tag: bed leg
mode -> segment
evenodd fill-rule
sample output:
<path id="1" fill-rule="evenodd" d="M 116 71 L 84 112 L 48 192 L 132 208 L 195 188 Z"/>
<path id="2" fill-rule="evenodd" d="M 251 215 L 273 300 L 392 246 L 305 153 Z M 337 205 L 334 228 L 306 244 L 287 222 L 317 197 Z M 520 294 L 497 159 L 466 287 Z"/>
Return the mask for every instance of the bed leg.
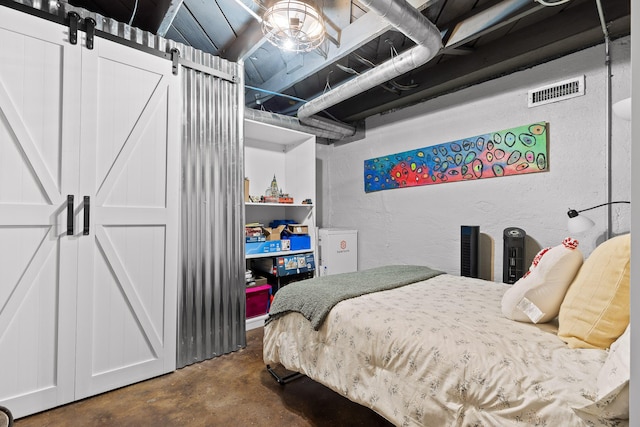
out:
<path id="1" fill-rule="evenodd" d="M 296 372 L 291 373 L 286 375 L 280 375 L 277 373 L 275 371 L 270 365 L 266 365 L 266 368 L 268 372 L 272 375 L 279 384 L 283 386 L 288 383 L 303 376 L 303 374 Z"/>

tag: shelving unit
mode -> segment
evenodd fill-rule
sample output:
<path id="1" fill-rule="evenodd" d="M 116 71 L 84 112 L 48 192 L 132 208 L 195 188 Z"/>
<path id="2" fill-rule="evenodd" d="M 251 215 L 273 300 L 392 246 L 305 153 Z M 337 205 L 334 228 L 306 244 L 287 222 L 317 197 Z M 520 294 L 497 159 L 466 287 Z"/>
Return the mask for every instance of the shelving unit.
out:
<path id="1" fill-rule="evenodd" d="M 265 314 L 264 315 L 252 317 L 246 319 L 246 329 L 247 331 L 258 328 L 264 326 L 264 323 L 268 316 L 269 315 Z"/>
<path id="2" fill-rule="evenodd" d="M 276 257 L 288 255 L 292 255 L 313 252 L 314 250 L 312 247 L 311 249 L 297 250 L 293 251 L 289 251 L 271 252 L 267 254 L 249 254 L 244 257 L 247 259 L 253 259 L 269 257 Z"/>
<path id="3" fill-rule="evenodd" d="M 294 204 L 245 202 L 245 223 L 257 222 L 268 226 L 271 221 L 287 219 L 308 226 L 311 243 L 310 249 L 246 255 L 247 268 L 250 267 L 251 259 L 272 258 L 281 256 L 312 253 L 317 263 L 316 248 L 315 198 L 316 180 L 316 145 L 315 136 L 301 132 L 283 128 L 250 120 L 245 120 L 245 177 L 249 179 L 249 195 L 254 196 L 262 196 L 269 187 L 275 175 L 279 188 L 293 198 Z M 262 326 L 267 315 L 248 318 L 246 322 L 246 329 L 249 330 Z M 268 283 L 272 285 L 274 294 L 278 289 L 278 283 Z M 301 203 L 306 199 L 311 199 L 311 204 Z"/>

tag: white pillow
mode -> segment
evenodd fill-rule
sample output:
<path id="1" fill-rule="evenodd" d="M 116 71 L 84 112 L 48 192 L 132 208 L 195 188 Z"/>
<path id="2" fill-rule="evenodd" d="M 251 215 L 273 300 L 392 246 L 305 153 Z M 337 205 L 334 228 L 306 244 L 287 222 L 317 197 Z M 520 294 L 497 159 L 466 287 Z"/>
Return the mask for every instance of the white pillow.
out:
<path id="1" fill-rule="evenodd" d="M 578 244 L 577 240 L 567 237 L 560 245 L 542 250 L 536 255 L 527 273 L 507 290 L 503 296 L 502 303 L 502 311 L 504 316 L 513 320 L 532 323 L 543 323 L 554 319 L 558 314 L 563 300 L 569 286 L 583 263 L 583 255 L 577 248 Z"/>
<path id="2" fill-rule="evenodd" d="M 617 418 L 628 419 L 629 415 L 629 390 L 630 368 L 630 326 L 627 326 L 625 332 L 612 344 L 607 358 L 599 373 L 597 380 L 597 399 L 596 404 L 604 405 L 607 418 Z"/>
<path id="3" fill-rule="evenodd" d="M 597 381 L 597 389 L 595 398 L 595 402 L 589 404 L 582 408 L 577 409 L 578 414 L 588 414 L 595 415 L 601 419 L 629 419 L 629 390 L 630 368 L 630 326 L 627 326 L 625 332 L 611 345 L 608 356 L 598 374 Z"/>

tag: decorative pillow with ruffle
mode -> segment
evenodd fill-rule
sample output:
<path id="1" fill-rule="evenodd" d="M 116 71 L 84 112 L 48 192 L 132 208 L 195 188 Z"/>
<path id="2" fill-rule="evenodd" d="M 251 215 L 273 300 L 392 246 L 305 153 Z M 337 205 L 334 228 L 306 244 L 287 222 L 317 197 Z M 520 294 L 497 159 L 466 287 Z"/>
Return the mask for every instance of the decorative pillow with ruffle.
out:
<path id="1" fill-rule="evenodd" d="M 583 263 L 583 256 L 578 247 L 578 241 L 567 236 L 559 246 L 542 249 L 535 257 L 527 273 L 510 287 L 505 293 L 502 300 L 502 311 L 504 316 L 513 320 L 532 323 L 542 323 L 550 321 L 557 316 L 566 293 L 577 273 Z"/>

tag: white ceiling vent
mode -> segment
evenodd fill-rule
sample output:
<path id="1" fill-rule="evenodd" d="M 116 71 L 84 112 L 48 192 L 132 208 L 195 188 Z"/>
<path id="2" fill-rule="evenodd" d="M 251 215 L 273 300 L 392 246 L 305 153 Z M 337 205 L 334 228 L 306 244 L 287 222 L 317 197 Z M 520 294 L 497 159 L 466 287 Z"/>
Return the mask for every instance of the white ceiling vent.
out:
<path id="1" fill-rule="evenodd" d="M 559 82 L 528 91 L 528 108 L 559 101 L 584 95 L 585 91 L 585 75 Z"/>

